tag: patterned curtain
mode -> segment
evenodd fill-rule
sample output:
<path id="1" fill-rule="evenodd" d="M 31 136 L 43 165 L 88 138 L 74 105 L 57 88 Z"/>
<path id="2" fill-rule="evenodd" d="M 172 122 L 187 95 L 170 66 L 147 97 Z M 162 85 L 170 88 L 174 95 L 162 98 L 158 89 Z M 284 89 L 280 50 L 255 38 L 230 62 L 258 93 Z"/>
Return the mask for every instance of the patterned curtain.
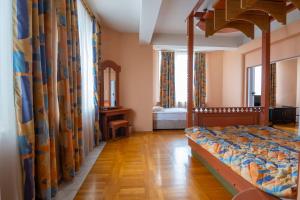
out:
<path id="1" fill-rule="evenodd" d="M 59 124 L 60 146 L 60 152 L 62 172 L 62 176 L 64 180 L 70 180 L 75 176 L 75 172 L 78 171 L 83 159 L 82 123 L 81 110 L 81 69 L 80 62 L 79 39 L 78 27 L 77 10 L 77 0 L 56 0 L 57 17 L 58 25 L 58 71 L 57 78 L 59 113 Z"/>
<path id="2" fill-rule="evenodd" d="M 81 75 L 77 7 L 77 0 L 13 0 L 14 46 L 13 57 L 14 79 L 14 87 L 18 140 L 22 164 L 24 199 L 50 199 L 56 194 L 58 187 L 58 179 L 71 180 L 79 169 L 83 159 L 82 123 L 81 100 Z M 99 91 L 99 72 L 98 65 L 100 58 L 100 27 L 95 27 L 94 38 L 95 103 L 98 107 Z M 95 143 L 99 143 L 100 134 L 99 123 L 95 124 L 95 134 L 98 138 Z M 57 44 L 58 52 L 53 50 Z M 99 120 L 97 108 L 96 119 Z"/>
<path id="3" fill-rule="evenodd" d="M 194 106 L 197 108 L 205 106 L 206 94 L 206 69 L 205 54 L 200 52 L 196 52 L 195 54 L 194 71 Z"/>
<path id="4" fill-rule="evenodd" d="M 174 52 L 168 52 L 165 51 L 161 52 L 161 62 L 160 81 L 160 102 L 161 106 L 167 108 L 176 106 L 175 105 L 175 75 Z"/>
<path id="5" fill-rule="evenodd" d="M 99 112 L 100 102 L 100 98 L 101 90 L 100 92 L 101 86 L 100 88 L 101 80 L 101 72 L 100 68 L 101 60 L 101 53 L 100 49 L 101 45 L 101 28 L 99 24 L 97 23 L 95 19 L 93 19 L 93 59 L 94 67 L 93 65 L 94 73 L 94 95 L 95 115 L 94 135 L 95 141 L 95 145 L 99 145 L 100 140 L 101 136 L 100 126 Z"/>
<path id="6" fill-rule="evenodd" d="M 276 106 L 276 63 L 272 63 L 270 67 L 270 106 L 272 107 Z"/>
<path id="7" fill-rule="evenodd" d="M 57 190 L 57 176 L 55 144 L 55 120 L 52 120 L 56 115 L 54 91 L 55 89 L 53 83 L 55 81 L 53 71 L 54 65 L 52 51 L 52 45 L 54 33 L 51 30 L 52 21 L 51 14 L 53 7 L 53 1 L 49 0 L 13 0 L 14 45 L 13 56 L 15 101 L 18 139 L 20 153 L 23 173 L 23 181 L 24 199 L 51 199 L 55 194 Z"/>

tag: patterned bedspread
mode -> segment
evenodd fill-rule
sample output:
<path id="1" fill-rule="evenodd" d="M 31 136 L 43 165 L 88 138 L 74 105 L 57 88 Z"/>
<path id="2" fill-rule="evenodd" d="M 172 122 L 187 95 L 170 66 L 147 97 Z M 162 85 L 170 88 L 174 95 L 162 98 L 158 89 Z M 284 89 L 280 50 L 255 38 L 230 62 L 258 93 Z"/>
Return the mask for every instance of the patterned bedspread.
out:
<path id="1" fill-rule="evenodd" d="M 186 129 L 186 135 L 191 139 L 203 147 L 220 160 L 245 179 L 257 187 L 268 193 L 272 194 L 279 197 L 292 198 L 296 197 L 297 187 L 298 165 L 298 153 L 300 150 L 300 137 L 294 134 L 268 127 L 257 126 L 240 126 L 218 127 L 207 128 L 195 127 Z"/>

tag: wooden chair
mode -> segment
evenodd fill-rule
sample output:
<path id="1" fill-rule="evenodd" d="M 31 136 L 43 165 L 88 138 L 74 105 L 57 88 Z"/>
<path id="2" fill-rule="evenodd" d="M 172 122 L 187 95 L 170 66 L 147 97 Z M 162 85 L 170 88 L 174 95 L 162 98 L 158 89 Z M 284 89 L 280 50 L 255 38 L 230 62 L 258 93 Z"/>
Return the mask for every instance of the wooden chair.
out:
<path id="1" fill-rule="evenodd" d="M 125 128 L 126 134 L 126 136 L 129 136 L 129 121 L 125 120 L 121 119 L 123 120 L 114 120 L 110 122 L 110 127 L 112 131 L 112 139 L 115 139 L 116 137 L 116 133 L 117 129 L 121 128 Z"/>

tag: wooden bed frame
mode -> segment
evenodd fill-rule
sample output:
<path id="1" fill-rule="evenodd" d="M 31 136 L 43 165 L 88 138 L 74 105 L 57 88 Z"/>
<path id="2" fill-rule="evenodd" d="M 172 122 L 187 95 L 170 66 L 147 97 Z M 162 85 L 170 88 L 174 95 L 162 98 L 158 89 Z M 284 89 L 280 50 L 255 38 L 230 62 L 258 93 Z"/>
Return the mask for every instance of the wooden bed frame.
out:
<path id="1" fill-rule="evenodd" d="M 207 168 L 213 170 L 213 172 L 212 172 L 227 189 L 234 195 L 249 189 L 256 189 L 256 187 L 247 181 L 242 177 L 236 173 L 229 167 L 220 161 L 205 149 L 201 147 L 201 146 L 190 139 L 188 139 L 188 143 L 191 148 L 194 155 L 194 157 L 198 158 Z M 261 195 L 267 200 L 274 200 L 279 198 L 270 195 L 261 191 Z M 220 177 L 217 176 L 221 176 L 222 181 L 221 179 L 220 181 Z"/>
<path id="2" fill-rule="evenodd" d="M 198 0 L 195 6 L 187 17 L 187 33 L 188 71 L 187 84 L 188 88 L 187 107 L 187 122 L 186 127 L 197 126 L 218 126 L 241 125 L 252 125 L 256 124 L 265 125 L 269 125 L 269 106 L 270 101 L 269 96 L 270 84 L 268 80 L 270 79 L 270 24 L 272 20 L 276 20 L 284 24 L 286 23 L 286 14 L 296 8 L 300 9 L 300 0 L 290 0 L 291 4 L 286 4 L 286 0 L 268 0 L 263 3 L 259 0 L 219 0 L 214 6 L 214 10 L 206 11 L 208 10 L 198 11 L 204 2 L 204 0 Z M 262 107 L 257 108 L 241 107 L 227 108 L 229 107 L 207 108 L 193 108 L 193 71 L 194 37 L 194 18 L 199 20 L 197 26 L 205 31 L 206 36 L 210 36 L 221 30 L 236 29 L 242 32 L 249 37 L 254 38 L 254 24 L 262 30 L 262 93 L 261 97 Z M 193 153 L 209 166 L 208 167 L 221 176 L 228 184 L 232 186 L 237 193 L 239 193 L 255 187 L 233 171 L 228 167 L 199 145 L 190 139 L 188 141 Z M 257 191 L 263 195 L 263 199 L 278 199 L 261 191 Z M 298 182 L 298 187 L 297 200 L 300 200 L 300 185 Z M 287 9 L 283 9 L 285 5 Z"/>
<path id="3" fill-rule="evenodd" d="M 259 124 L 260 115 L 262 114 L 263 108 L 261 107 L 209 107 L 205 108 L 195 109 L 193 112 L 193 125 L 196 126 L 203 126 L 205 127 L 218 126 L 243 125 L 250 125 Z"/>

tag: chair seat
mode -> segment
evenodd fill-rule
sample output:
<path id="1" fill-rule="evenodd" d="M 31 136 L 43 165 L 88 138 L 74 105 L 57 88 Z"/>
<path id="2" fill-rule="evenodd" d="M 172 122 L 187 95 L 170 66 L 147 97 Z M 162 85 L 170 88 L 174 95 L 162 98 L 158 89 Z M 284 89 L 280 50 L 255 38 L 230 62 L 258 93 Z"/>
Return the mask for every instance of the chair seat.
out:
<path id="1" fill-rule="evenodd" d="M 113 128 L 126 127 L 130 124 L 129 123 L 127 120 L 114 120 L 110 122 L 110 128 Z"/>

